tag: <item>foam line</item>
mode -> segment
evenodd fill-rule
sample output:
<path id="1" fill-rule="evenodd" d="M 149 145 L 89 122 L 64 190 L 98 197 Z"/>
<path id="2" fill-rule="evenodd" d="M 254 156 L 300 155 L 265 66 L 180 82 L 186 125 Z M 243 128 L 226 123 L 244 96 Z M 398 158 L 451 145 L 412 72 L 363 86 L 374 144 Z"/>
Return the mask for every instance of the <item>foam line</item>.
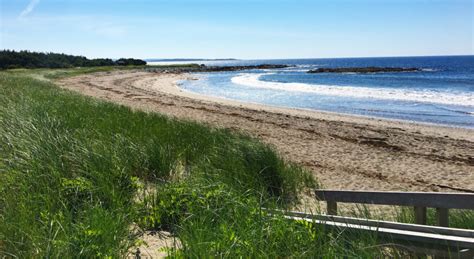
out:
<path id="1" fill-rule="evenodd" d="M 273 74 L 273 73 L 258 74 L 252 73 L 238 74 L 230 80 L 234 83 L 245 86 L 266 89 L 307 93 L 311 93 L 323 95 L 347 97 L 366 98 L 388 100 L 409 101 L 418 102 L 433 103 L 449 105 L 470 106 L 474 107 L 474 93 L 453 93 L 428 90 L 424 91 L 417 90 L 359 87 L 311 84 L 299 83 L 292 83 L 270 82 L 260 80 L 261 76 Z"/>

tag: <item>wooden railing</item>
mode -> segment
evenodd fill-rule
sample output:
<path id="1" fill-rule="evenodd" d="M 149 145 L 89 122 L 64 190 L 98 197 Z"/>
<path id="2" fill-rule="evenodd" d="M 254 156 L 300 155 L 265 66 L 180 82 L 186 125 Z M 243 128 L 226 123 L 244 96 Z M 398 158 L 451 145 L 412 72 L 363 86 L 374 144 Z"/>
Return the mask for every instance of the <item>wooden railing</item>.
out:
<path id="1" fill-rule="evenodd" d="M 377 233 L 377 240 L 381 247 L 391 247 L 404 250 L 415 255 L 429 255 L 444 258 L 474 258 L 474 230 L 448 228 L 444 227 L 419 225 L 357 218 L 327 215 L 317 215 L 291 211 L 265 210 L 272 215 L 282 215 L 290 220 L 307 221 L 337 231 L 349 233 L 352 231 Z"/>
<path id="2" fill-rule="evenodd" d="M 474 258 L 474 230 L 449 228 L 449 209 L 474 209 L 474 194 L 466 193 L 434 193 L 412 192 L 393 192 L 357 191 L 315 190 L 315 195 L 318 200 L 327 202 L 327 215 L 316 215 L 292 211 L 264 210 L 271 215 L 282 215 L 286 218 L 293 220 L 303 220 L 342 232 L 350 230 L 377 233 L 378 241 L 381 246 L 393 246 L 407 250 L 417 255 L 432 255 L 447 258 Z M 394 222 L 337 216 L 338 203 L 351 203 L 385 205 L 410 206 L 415 210 L 415 224 L 400 223 Z M 436 208 L 438 226 L 426 226 L 426 208 Z"/>
<path id="3" fill-rule="evenodd" d="M 315 190 L 316 199 L 327 202 L 327 215 L 337 215 L 337 203 L 347 203 L 370 204 L 385 205 L 408 206 L 413 206 L 415 213 L 415 224 L 426 225 L 426 208 L 436 208 L 437 216 L 437 226 L 449 227 L 449 209 L 465 209 L 474 210 L 474 194 L 468 193 L 446 193 L 424 192 L 389 192 L 367 191 L 347 191 L 325 190 Z"/>

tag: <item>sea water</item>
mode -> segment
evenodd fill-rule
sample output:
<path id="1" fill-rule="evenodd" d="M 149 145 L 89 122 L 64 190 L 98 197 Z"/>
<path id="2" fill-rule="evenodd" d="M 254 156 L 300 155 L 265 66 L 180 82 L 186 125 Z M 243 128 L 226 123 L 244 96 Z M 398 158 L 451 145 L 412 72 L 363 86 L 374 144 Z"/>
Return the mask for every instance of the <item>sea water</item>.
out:
<path id="1" fill-rule="evenodd" d="M 242 60 L 197 62 L 209 65 L 225 66 L 269 64 L 286 64 L 292 67 L 281 69 L 237 71 L 230 72 L 196 73 L 198 80 L 181 81 L 179 86 L 185 90 L 201 94 L 217 97 L 281 107 L 301 108 L 367 116 L 437 124 L 474 129 L 474 56 L 445 56 L 438 57 L 362 58 L 267 60 Z M 422 70 L 415 72 L 355 73 L 306 73 L 310 70 L 322 67 L 370 67 L 416 67 Z"/>

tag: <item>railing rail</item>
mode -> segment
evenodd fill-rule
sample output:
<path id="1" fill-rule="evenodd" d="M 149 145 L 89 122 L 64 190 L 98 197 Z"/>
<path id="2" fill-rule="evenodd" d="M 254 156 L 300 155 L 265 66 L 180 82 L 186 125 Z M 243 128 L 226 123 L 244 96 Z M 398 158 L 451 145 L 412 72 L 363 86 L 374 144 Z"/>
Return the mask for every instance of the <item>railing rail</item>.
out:
<path id="1" fill-rule="evenodd" d="M 408 206 L 414 206 L 415 216 L 415 223 L 418 224 L 426 225 L 426 208 L 436 208 L 437 214 L 437 223 L 439 226 L 448 227 L 449 223 L 449 209 L 467 209 L 474 210 L 474 194 L 470 193 L 447 193 L 425 192 L 391 192 L 369 191 L 349 191 L 327 190 L 315 190 L 316 199 L 327 202 L 327 215 L 337 215 L 337 202 L 348 203 L 370 204 L 385 205 Z"/>

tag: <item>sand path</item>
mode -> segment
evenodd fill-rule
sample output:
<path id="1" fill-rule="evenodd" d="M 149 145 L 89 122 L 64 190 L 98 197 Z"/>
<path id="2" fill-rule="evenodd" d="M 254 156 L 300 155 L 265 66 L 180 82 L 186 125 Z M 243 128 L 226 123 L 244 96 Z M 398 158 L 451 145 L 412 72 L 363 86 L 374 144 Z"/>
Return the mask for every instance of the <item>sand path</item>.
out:
<path id="1" fill-rule="evenodd" d="M 474 130 L 425 125 L 410 123 L 303 110 L 278 108 L 213 98 L 183 91 L 177 87 L 176 81 L 193 76 L 188 74 L 163 74 L 139 71 L 119 71 L 115 72 L 90 74 L 60 80 L 59 84 L 64 88 L 145 111 L 157 112 L 175 117 L 203 122 L 248 133 L 275 147 L 282 156 L 311 170 L 325 188 L 334 189 L 363 190 L 431 191 L 463 191 L 474 192 Z"/>

